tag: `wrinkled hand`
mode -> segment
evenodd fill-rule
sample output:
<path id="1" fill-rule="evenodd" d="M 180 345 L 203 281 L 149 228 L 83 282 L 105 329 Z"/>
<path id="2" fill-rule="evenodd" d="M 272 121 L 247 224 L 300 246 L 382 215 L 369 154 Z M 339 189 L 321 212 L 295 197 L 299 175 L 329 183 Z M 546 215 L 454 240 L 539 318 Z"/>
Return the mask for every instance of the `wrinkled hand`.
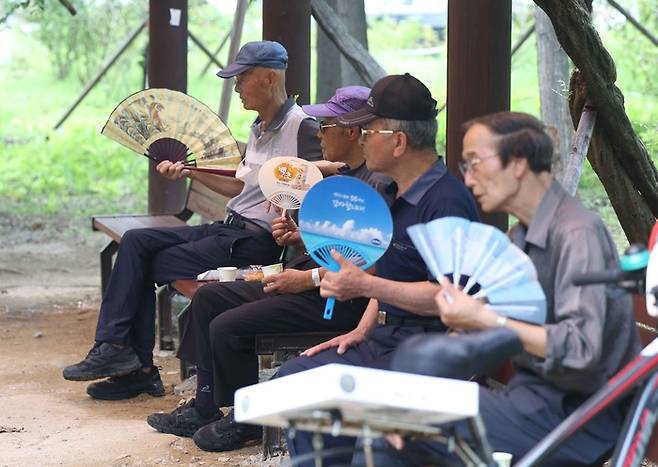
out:
<path id="1" fill-rule="evenodd" d="M 402 450 L 404 447 L 404 439 L 401 435 L 397 434 L 388 434 L 384 436 L 384 437 L 389 444 L 397 450 Z"/>
<path id="2" fill-rule="evenodd" d="M 337 174 L 340 168 L 344 167 L 346 164 L 342 162 L 333 162 L 325 160 L 319 161 L 314 161 L 314 165 L 319 168 L 321 173 L 325 177 Z"/>
<path id="3" fill-rule="evenodd" d="M 286 293 L 293 294 L 309 290 L 314 288 L 310 271 L 304 271 L 293 269 L 287 269 L 282 272 L 271 276 L 265 277 L 261 281 L 264 285 L 264 291 L 267 293 L 277 293 L 282 294 Z"/>
<path id="4" fill-rule="evenodd" d="M 160 162 L 156 167 L 156 169 L 161 175 L 170 180 L 177 180 L 181 178 L 185 177 L 190 174 L 190 170 L 184 168 L 184 164 L 180 161 L 173 163 L 170 161 L 166 160 Z"/>
<path id="5" fill-rule="evenodd" d="M 457 288 L 447 279 L 443 278 L 440 282 L 441 286 L 441 290 L 436 294 L 435 299 L 441 319 L 446 326 L 456 329 L 481 329 L 494 326 L 498 315 L 483 303 L 467 294 Z"/>
<path id="6" fill-rule="evenodd" d="M 336 337 L 330 340 L 317 345 L 306 350 L 300 355 L 309 356 L 309 357 L 328 349 L 337 347 L 337 354 L 343 354 L 351 347 L 365 341 L 367 338 L 367 334 L 358 328 L 357 328 L 347 333 Z"/>
<path id="7" fill-rule="evenodd" d="M 348 300 L 357 297 L 361 297 L 366 295 L 363 291 L 367 289 L 367 281 L 371 276 L 350 262 L 346 260 L 338 253 L 332 251 L 332 257 L 336 260 L 340 267 L 338 272 L 327 271 L 324 275 L 320 287 L 320 292 L 322 297 L 327 297 L 332 296 L 341 301 Z"/>
<path id="8" fill-rule="evenodd" d="M 294 221 L 294 220 L 286 216 L 275 218 L 272 223 L 272 235 L 278 246 L 297 245 L 302 243 L 301 236 L 298 227 Z"/>

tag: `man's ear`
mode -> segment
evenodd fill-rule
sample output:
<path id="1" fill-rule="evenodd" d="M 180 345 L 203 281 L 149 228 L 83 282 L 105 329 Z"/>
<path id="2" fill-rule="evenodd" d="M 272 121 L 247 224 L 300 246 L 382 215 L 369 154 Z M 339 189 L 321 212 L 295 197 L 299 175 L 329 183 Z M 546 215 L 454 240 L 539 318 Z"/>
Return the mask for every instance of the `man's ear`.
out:
<path id="1" fill-rule="evenodd" d="M 345 128 L 346 134 L 349 140 L 358 140 L 361 135 L 360 127 L 347 127 Z"/>
<path id="2" fill-rule="evenodd" d="M 398 131 L 393 134 L 393 137 L 395 142 L 395 146 L 393 152 L 393 157 L 399 157 L 404 154 L 408 146 L 408 141 L 406 133 Z"/>
<path id="3" fill-rule="evenodd" d="M 520 178 L 528 171 L 530 170 L 529 164 L 527 158 L 521 157 L 512 156 L 511 161 L 514 164 L 513 168 L 515 177 Z"/>

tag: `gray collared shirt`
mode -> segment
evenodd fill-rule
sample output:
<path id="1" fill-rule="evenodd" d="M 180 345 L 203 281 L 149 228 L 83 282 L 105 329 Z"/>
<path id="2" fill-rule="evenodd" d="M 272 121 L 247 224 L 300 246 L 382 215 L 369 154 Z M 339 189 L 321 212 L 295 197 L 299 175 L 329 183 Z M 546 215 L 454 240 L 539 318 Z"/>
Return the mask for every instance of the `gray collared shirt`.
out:
<path id="1" fill-rule="evenodd" d="M 636 355 L 640 348 L 630 296 L 610 287 L 599 285 L 579 287 L 572 285 L 571 278 L 574 273 L 615 269 L 619 267 L 619 259 L 614 245 L 601 219 L 583 207 L 579 201 L 567 194 L 554 180 L 534 214 L 528 227 L 518 224 L 511 229 L 510 236 L 513 242 L 527 253 L 536 267 L 539 281 L 547 297 L 547 354 L 545 359 L 523 353 L 514 362 L 520 367 L 529 369 L 562 390 L 590 393 L 604 385 L 606 381 Z"/>

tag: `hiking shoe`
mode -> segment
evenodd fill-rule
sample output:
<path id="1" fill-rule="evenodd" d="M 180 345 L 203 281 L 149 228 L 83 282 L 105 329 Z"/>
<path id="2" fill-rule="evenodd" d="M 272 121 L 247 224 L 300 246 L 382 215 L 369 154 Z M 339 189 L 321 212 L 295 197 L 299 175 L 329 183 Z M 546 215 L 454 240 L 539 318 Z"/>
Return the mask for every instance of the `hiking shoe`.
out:
<path id="1" fill-rule="evenodd" d="M 74 381 L 85 381 L 109 377 L 120 376 L 125 375 L 141 368 L 141 363 L 138 357 L 132 348 L 128 346 L 121 347 L 108 343 L 96 343 L 89 352 L 84 360 L 76 364 L 65 367 L 63 371 L 63 375 L 64 379 Z"/>
<path id="2" fill-rule="evenodd" d="M 102 381 L 90 384 L 87 388 L 88 395 L 95 399 L 106 400 L 121 400 L 135 397 L 142 393 L 146 393 L 155 396 L 164 396 L 165 390 L 158 370 L 154 365 L 150 372 L 146 373 L 140 369 L 133 371 L 127 375 L 111 377 Z"/>
<path id="3" fill-rule="evenodd" d="M 229 451 L 239 449 L 245 446 L 246 442 L 262 438 L 262 427 L 256 425 L 244 424 L 235 422 L 234 418 L 233 409 L 229 414 L 217 421 L 207 425 L 201 428 L 194 434 L 193 439 L 195 443 L 201 450 L 214 452 Z"/>
<path id="4" fill-rule="evenodd" d="M 219 411 L 209 418 L 204 418 L 196 409 L 194 405 L 196 399 L 192 399 L 183 405 L 178 407 L 169 413 L 156 413 L 152 414 L 147 417 L 147 423 L 156 430 L 162 433 L 172 434 L 183 437 L 192 437 L 196 431 L 208 424 L 216 421 L 222 418 L 223 414 Z"/>

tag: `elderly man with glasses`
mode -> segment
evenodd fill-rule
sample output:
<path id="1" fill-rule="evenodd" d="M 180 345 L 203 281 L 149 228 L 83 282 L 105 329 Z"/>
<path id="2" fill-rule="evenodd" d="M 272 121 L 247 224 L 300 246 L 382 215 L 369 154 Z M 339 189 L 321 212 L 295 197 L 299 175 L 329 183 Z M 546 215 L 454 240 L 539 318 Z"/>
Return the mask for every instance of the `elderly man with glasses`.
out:
<path id="1" fill-rule="evenodd" d="M 435 143 L 437 129 L 436 104 L 425 84 L 408 74 L 386 76 L 374 85 L 364 109 L 338 118 L 338 125 L 360 125 L 364 160 L 369 170 L 386 174 L 395 181 L 385 190 L 393 218 L 393 239 L 386 253 L 376 264 L 376 276 L 369 275 L 335 253 L 335 258 L 341 265 L 340 272 L 327 272 L 322 281 L 321 294 L 343 300 L 358 297 L 369 297 L 368 306 L 360 322 L 354 330 L 308 350 L 300 357 L 287 362 L 279 369 L 278 376 L 285 376 L 330 363 L 341 363 L 376 368 L 388 368 L 393 350 L 405 339 L 418 333 L 446 331 L 446 327 L 437 316 L 434 296 L 439 288 L 408 236 L 407 227 L 446 216 L 457 216 L 472 220 L 480 219 L 474 200 L 462 182 L 452 175 L 436 152 Z M 296 435 L 288 440 L 289 450 L 293 458 L 312 451 L 311 434 L 296 430 Z M 323 444 L 326 449 L 354 445 L 355 438 L 324 436 Z M 350 463 L 351 454 L 327 458 L 328 465 Z M 313 466 L 314 462 L 310 461 L 300 465 Z"/>

